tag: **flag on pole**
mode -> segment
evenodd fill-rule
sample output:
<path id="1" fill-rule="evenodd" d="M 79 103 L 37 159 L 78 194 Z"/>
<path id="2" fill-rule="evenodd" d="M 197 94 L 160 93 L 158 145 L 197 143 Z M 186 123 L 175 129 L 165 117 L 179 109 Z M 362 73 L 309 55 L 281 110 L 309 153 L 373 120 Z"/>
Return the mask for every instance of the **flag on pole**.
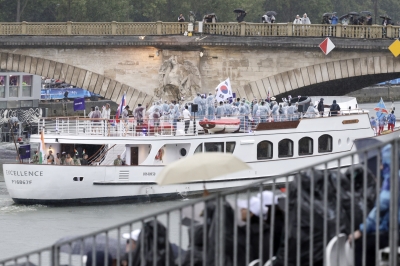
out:
<path id="1" fill-rule="evenodd" d="M 123 110 L 126 105 L 125 100 L 125 95 L 126 97 L 125 92 L 122 97 L 121 102 L 117 110 L 116 115 L 116 120 L 118 120 L 122 113 Z M 118 122 L 120 121 L 116 121 Z"/>
<path id="2" fill-rule="evenodd" d="M 216 89 L 216 99 L 218 102 L 227 100 L 229 98 L 233 97 L 230 80 L 229 79 L 229 78 L 219 84 Z"/>
<path id="3" fill-rule="evenodd" d="M 40 140 L 41 138 L 40 146 L 39 163 L 39 164 L 43 164 L 44 161 L 45 163 L 45 150 L 44 133 L 44 129 L 42 129 L 41 134 Z"/>

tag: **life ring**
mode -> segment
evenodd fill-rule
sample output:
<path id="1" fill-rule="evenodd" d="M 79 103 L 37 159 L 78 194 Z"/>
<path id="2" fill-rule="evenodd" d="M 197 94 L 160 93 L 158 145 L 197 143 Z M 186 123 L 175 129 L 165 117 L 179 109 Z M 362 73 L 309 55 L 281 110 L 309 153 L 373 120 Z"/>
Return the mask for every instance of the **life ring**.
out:
<path id="1" fill-rule="evenodd" d="M 164 149 L 162 148 L 160 148 L 155 157 L 156 160 L 158 160 L 162 161 L 162 158 L 164 153 Z"/>

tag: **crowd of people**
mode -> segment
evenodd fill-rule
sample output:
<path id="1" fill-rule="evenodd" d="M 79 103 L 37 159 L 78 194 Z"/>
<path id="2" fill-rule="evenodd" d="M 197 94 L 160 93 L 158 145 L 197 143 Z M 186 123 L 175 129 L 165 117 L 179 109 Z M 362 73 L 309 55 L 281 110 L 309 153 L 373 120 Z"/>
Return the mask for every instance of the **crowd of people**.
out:
<path id="1" fill-rule="evenodd" d="M 328 113 L 325 113 L 325 108 L 322 97 L 315 106 L 311 101 L 305 110 L 299 112 L 299 101 L 295 100 L 289 95 L 287 99 L 283 98 L 280 104 L 274 96 L 266 99 L 254 99 L 250 101 L 245 98 L 229 98 L 228 100 L 218 101 L 213 93 L 203 94 L 198 93 L 196 97 L 191 101 L 187 102 L 181 101 L 155 101 L 149 106 L 144 107 L 140 103 L 135 109 L 131 110 L 129 106 L 124 107 L 119 119 L 128 127 L 128 120 L 135 119 L 137 126 L 149 126 L 154 127 L 154 132 L 158 132 L 162 122 L 166 122 L 171 124 L 175 133 L 178 121 L 185 121 L 185 133 L 188 132 L 190 121 L 196 120 L 217 120 L 226 117 L 232 117 L 240 119 L 241 130 L 248 130 L 260 123 L 291 121 L 299 120 L 301 118 L 309 118 L 322 117 L 325 115 L 334 116 L 340 114 L 340 107 L 334 100 Z M 111 110 L 108 103 L 101 112 L 98 107 L 93 107 L 88 117 L 94 120 L 99 119 L 110 119 Z"/>
<path id="2" fill-rule="evenodd" d="M 87 165 L 89 164 L 88 160 L 88 156 L 87 154 L 83 154 L 82 158 L 79 158 L 79 157 L 76 151 L 71 157 L 71 154 L 67 153 L 64 151 L 60 153 L 56 153 L 56 156 L 53 155 L 53 151 L 51 150 L 50 149 L 47 155 L 45 155 L 45 164 L 60 165 Z M 32 163 L 35 164 L 39 164 L 40 160 L 38 151 L 35 151 L 33 156 L 32 159 Z"/>
<path id="3" fill-rule="evenodd" d="M 394 114 L 394 110 L 393 110 L 387 115 L 386 115 L 382 112 L 375 118 L 373 115 L 370 119 L 371 126 L 374 130 L 376 135 L 380 135 L 383 133 L 385 125 L 386 126 L 387 125 L 389 131 L 393 132 L 394 130 L 395 125 L 396 121 L 396 117 Z"/>
<path id="4" fill-rule="evenodd" d="M 188 226 L 189 243 L 186 248 L 166 241 L 169 230 L 160 222 L 154 219 L 143 223 L 142 227 L 119 236 L 126 240 L 125 252 L 119 257 L 120 265 L 141 265 L 143 255 L 148 264 L 166 265 L 167 257 L 170 265 L 203 265 L 203 251 L 206 255 L 206 265 L 218 265 L 214 260 L 217 247 L 215 241 L 221 227 L 217 225 L 221 222 L 224 229 L 223 236 L 218 238 L 226 249 L 223 253 L 225 265 L 246 265 L 262 258 L 262 266 L 272 257 L 272 265 L 284 265 L 286 258 L 288 265 L 295 265 L 298 260 L 301 265 L 308 265 L 312 253 L 314 265 L 322 265 L 325 254 L 321 250 L 326 248 L 322 236 L 326 236 L 328 241 L 337 237 L 337 231 L 330 228 L 325 229 L 321 226 L 314 225 L 312 236 L 310 230 L 310 220 L 322 221 L 326 219 L 329 227 L 338 226 L 341 233 L 347 234 L 349 244 L 354 250 L 354 266 L 375 265 L 376 261 L 375 253 L 376 235 L 379 235 L 379 250 L 389 246 L 390 220 L 400 222 L 400 211 L 396 218 L 391 217 L 390 206 L 392 154 L 391 145 L 386 145 L 380 151 L 380 162 L 381 184 L 377 184 L 375 174 L 368 170 L 368 176 L 363 178 L 364 166 L 359 166 L 354 172 L 354 211 L 350 207 L 350 200 L 347 195 L 350 191 L 348 178 L 350 172 L 338 175 L 337 170 L 329 171 L 327 176 L 321 171 L 316 170 L 312 173 L 313 179 L 310 178 L 311 172 L 301 173 L 290 184 L 287 190 L 264 191 L 248 199 L 228 200 L 217 207 L 221 209 L 216 216 L 217 203 L 209 199 L 198 217 L 207 217 L 203 222 L 197 221 L 197 215 L 185 218 L 181 222 L 181 226 Z M 340 211 L 334 203 L 324 206 L 325 197 L 323 193 L 328 193 L 327 197 L 338 195 L 335 189 L 321 193 L 325 182 L 334 182 L 337 178 L 341 179 Z M 95 256 L 98 263 L 108 259 L 109 266 L 118 259 L 109 254 L 106 258 L 104 250 L 97 250 Z M 374 192 L 377 185 L 380 189 L 379 194 L 369 193 L 365 201 L 369 204 L 363 207 L 363 189 Z M 361 214 L 364 210 L 368 213 L 366 221 L 361 215 L 351 217 L 340 213 L 349 213 L 350 211 Z M 87 255 L 86 265 L 91 265 L 92 250 Z M 312 208 L 308 199 L 312 192 L 314 196 Z M 311 182 L 315 184 L 315 192 L 309 189 Z M 310 237 L 313 237 L 313 250 L 310 250 Z M 364 250 L 363 233 L 366 237 L 366 244 Z M 329 218 L 324 217 L 325 210 L 330 214 Z M 355 226 L 355 231 L 350 231 L 352 222 Z M 367 178 L 368 187 L 364 187 L 365 178 Z M 152 253 L 156 244 L 157 254 Z M 287 227 L 284 220 L 289 219 Z M 340 219 L 336 220 L 336 215 L 340 215 Z M 366 264 L 362 264 L 364 255 Z M 315 213 L 311 219 L 310 212 Z M 223 212 L 224 219 L 219 218 Z M 377 225 L 377 216 L 379 216 L 379 224 Z M 299 195 L 304 200 L 298 200 Z M 295 252 L 299 249 L 300 255 Z M 341 253 L 340 256 L 348 256 Z M 285 242 L 287 237 L 287 248 Z"/>

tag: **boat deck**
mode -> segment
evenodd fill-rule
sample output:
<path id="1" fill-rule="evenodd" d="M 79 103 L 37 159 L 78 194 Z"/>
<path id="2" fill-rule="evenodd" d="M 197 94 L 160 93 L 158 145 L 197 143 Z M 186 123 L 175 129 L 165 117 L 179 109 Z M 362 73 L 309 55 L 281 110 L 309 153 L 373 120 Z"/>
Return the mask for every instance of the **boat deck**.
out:
<path id="1" fill-rule="evenodd" d="M 158 120 L 145 119 L 140 125 L 133 117 L 127 120 L 107 119 L 93 119 L 77 117 L 56 117 L 54 118 L 43 118 L 39 119 L 38 124 L 39 131 L 44 128 L 44 133 L 67 136 L 118 137 L 137 137 L 160 136 L 190 136 L 210 133 L 199 124 L 200 120 L 196 120 L 196 128 L 191 120 L 187 133 L 185 135 L 185 126 L 184 122 L 177 122 L 175 127 L 173 122 L 162 118 Z M 328 114 L 323 116 L 316 115 L 310 116 L 306 114 L 298 114 L 291 116 L 285 115 L 266 117 L 226 117 L 222 119 L 240 119 L 240 130 L 235 131 L 235 133 L 247 133 L 253 131 L 275 130 L 282 129 L 293 129 L 297 127 L 302 119 L 329 119 Z M 363 114 L 368 113 L 368 111 L 360 110 L 351 110 L 342 111 L 340 116 Z"/>

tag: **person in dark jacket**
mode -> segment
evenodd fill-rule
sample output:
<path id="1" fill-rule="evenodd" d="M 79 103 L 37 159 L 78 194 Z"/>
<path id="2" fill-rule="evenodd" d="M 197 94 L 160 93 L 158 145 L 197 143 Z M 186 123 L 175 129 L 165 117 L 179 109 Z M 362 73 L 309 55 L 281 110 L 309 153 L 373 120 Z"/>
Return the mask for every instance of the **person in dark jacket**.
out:
<path id="1" fill-rule="evenodd" d="M 318 107 L 317 108 L 319 113 L 323 118 L 324 112 L 324 106 L 323 102 L 324 100 L 325 99 L 321 98 L 318 104 Z"/>
<path id="2" fill-rule="evenodd" d="M 336 100 L 333 100 L 333 104 L 331 105 L 330 112 L 330 116 L 337 116 L 340 110 L 340 106 L 336 103 Z"/>
<path id="3" fill-rule="evenodd" d="M 237 14 L 237 18 L 236 19 L 239 23 L 244 21 L 244 19 L 247 14 L 246 12 L 241 12 Z"/>

